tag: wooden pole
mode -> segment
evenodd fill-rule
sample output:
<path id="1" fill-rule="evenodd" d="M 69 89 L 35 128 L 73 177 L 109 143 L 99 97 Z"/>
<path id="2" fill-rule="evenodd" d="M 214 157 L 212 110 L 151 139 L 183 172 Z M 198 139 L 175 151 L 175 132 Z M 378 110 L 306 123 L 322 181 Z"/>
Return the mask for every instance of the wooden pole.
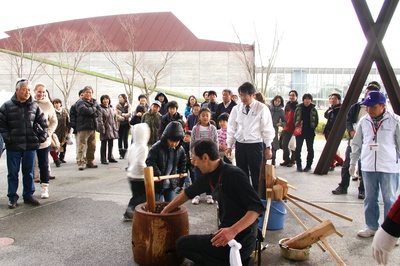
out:
<path id="1" fill-rule="evenodd" d="M 272 190 L 271 188 L 267 188 L 267 200 L 266 211 L 264 216 L 264 220 L 262 230 L 262 235 L 265 240 L 266 231 L 269 217 L 270 209 L 271 204 Z"/>
<path id="2" fill-rule="evenodd" d="M 319 222 L 323 222 L 323 220 L 309 211 L 304 207 L 289 197 L 287 196 L 286 198 L 296 206 L 302 210 L 306 213 L 310 215 L 313 218 Z M 343 234 L 337 231 L 335 232 L 338 236 L 343 237 Z"/>
<path id="3" fill-rule="evenodd" d="M 307 204 L 309 205 L 325 211 L 332 214 L 349 221 L 352 222 L 353 220 L 353 219 L 349 217 L 331 210 L 328 209 L 312 203 L 298 197 L 292 195 L 288 193 L 288 196 L 292 198 Z"/>
<path id="4" fill-rule="evenodd" d="M 330 245 L 327 241 L 325 237 L 320 237 L 320 239 L 328 250 L 338 263 L 339 265 L 344 266 L 346 265 L 336 252 Z"/>
<path id="5" fill-rule="evenodd" d="M 155 197 L 154 180 L 154 176 L 153 167 L 149 166 L 144 168 L 144 179 L 146 196 L 147 204 L 148 211 L 151 212 L 155 213 L 156 209 L 155 202 Z"/>
<path id="6" fill-rule="evenodd" d="M 281 185 L 274 185 L 273 189 L 275 194 L 275 198 L 281 202 L 289 212 L 301 226 L 306 232 L 308 229 L 307 227 L 292 210 L 282 199 L 283 189 Z M 325 251 L 325 250 L 320 243 L 317 242 L 317 244 L 324 253 Z"/>

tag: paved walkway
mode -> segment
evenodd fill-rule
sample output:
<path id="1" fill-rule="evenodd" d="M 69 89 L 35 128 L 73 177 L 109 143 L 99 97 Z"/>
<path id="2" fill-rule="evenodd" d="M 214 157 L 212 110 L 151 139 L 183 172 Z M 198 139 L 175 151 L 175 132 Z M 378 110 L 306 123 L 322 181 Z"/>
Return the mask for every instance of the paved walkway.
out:
<path id="1" fill-rule="evenodd" d="M 99 168 L 79 171 L 74 161 L 75 147 L 68 146 L 66 162 L 58 169 L 52 163 L 52 172 L 57 178 L 50 183 L 50 198 L 42 201 L 42 207 L 25 206 L 20 199 L 20 206 L 13 210 L 7 209 L 7 174 L 5 156 L 0 159 L 0 229 L 0 238 L 11 238 L 15 240 L 12 244 L 0 248 L 0 265 L 97 265 L 135 265 L 132 255 L 131 242 L 131 223 L 122 222 L 121 218 L 130 197 L 130 189 L 125 174 L 126 160 L 119 160 L 119 163 L 106 166 L 99 164 Z M 335 189 L 340 178 L 339 169 L 322 176 L 309 173 L 297 173 L 294 167 L 290 168 L 278 166 L 275 170 L 275 175 L 287 179 L 291 185 L 298 187 L 297 191 L 288 191 L 294 195 L 353 218 L 353 223 L 315 208 L 303 205 L 323 220 L 330 219 L 343 236 L 332 235 L 327 238 L 332 247 L 347 265 L 374 265 L 369 249 L 373 238 L 363 239 L 356 236 L 356 232 L 364 227 L 363 202 L 357 198 L 357 183 L 352 182 L 347 195 L 333 195 L 330 190 Z M 267 250 L 262 253 L 262 265 L 294 265 L 280 255 L 278 243 L 280 239 L 294 236 L 304 231 L 290 214 L 285 215 L 284 229 L 276 231 L 267 231 Z M 198 206 L 187 203 L 191 233 L 210 233 L 216 229 L 216 205 L 206 205 L 203 200 Z M 323 252 L 314 244 L 308 261 L 295 263 L 298 265 L 338 265 L 328 251 Z M 308 228 L 318 224 L 315 220 L 292 204 L 288 204 Z M 324 139 L 315 142 L 315 166 L 325 143 Z M 399 248 L 395 248 L 391 258 L 392 266 L 400 260 Z M 36 184 L 36 196 L 40 196 L 40 186 Z M 344 141 L 339 148 L 344 155 L 345 145 Z M 278 150 L 278 158 L 282 158 L 282 153 Z M 116 150 L 114 154 L 118 158 Z"/>

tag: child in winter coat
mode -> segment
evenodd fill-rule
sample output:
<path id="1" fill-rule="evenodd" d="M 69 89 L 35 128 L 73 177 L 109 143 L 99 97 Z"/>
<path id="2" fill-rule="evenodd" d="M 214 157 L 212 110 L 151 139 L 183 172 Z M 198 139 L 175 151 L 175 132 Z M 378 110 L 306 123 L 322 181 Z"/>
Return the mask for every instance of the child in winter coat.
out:
<path id="1" fill-rule="evenodd" d="M 161 104 L 158 100 L 152 103 L 152 104 L 149 111 L 144 114 L 141 119 L 142 124 L 143 123 L 147 123 L 149 125 L 150 129 L 150 138 L 148 144 L 149 148 L 150 147 L 155 143 L 158 141 L 158 131 L 160 124 L 161 116 L 159 112 L 160 108 L 161 108 Z"/>
<path id="2" fill-rule="evenodd" d="M 179 186 L 176 192 L 178 194 L 183 190 L 184 186 L 187 187 L 191 184 L 190 183 L 189 177 L 193 183 L 194 174 L 194 168 L 192 164 L 191 165 L 190 152 L 190 144 L 191 136 L 191 132 L 190 130 L 185 132 L 184 137 L 182 144 L 185 150 L 186 158 L 186 168 L 188 173 L 188 177 L 179 180 Z"/>
<path id="3" fill-rule="evenodd" d="M 146 198 L 144 182 L 144 170 L 143 170 L 146 166 L 145 160 L 146 160 L 148 153 L 148 148 L 147 143 L 149 139 L 150 135 L 150 131 L 149 126 L 145 123 L 139 123 L 132 127 L 132 135 L 134 140 L 130 147 L 129 146 L 127 157 L 128 159 L 127 176 L 129 180 L 131 188 L 132 196 L 128 204 L 126 211 L 123 215 L 123 221 L 131 221 L 133 217 L 134 209 L 137 205 L 146 202 Z"/>
<path id="4" fill-rule="evenodd" d="M 211 123 L 211 110 L 206 107 L 202 107 L 199 112 L 199 121 L 193 128 L 191 136 L 190 149 L 194 148 L 194 144 L 197 140 L 205 138 L 211 138 L 218 146 L 218 139 L 216 126 Z M 214 202 L 213 198 L 211 194 L 211 189 L 206 193 L 206 197 L 205 199 L 208 204 L 213 204 Z M 194 170 L 194 183 L 202 174 L 201 172 L 195 165 Z M 200 195 L 198 195 L 192 199 L 192 204 L 198 205 L 200 201 Z"/>
<path id="5" fill-rule="evenodd" d="M 175 101 L 171 101 L 166 105 L 167 109 L 167 113 L 162 116 L 160 125 L 159 130 L 159 138 L 161 138 L 161 136 L 163 133 L 167 125 L 172 121 L 177 121 L 181 123 L 184 130 L 185 126 L 185 123 L 183 122 L 183 118 L 181 114 L 178 111 L 179 106 L 177 102 Z"/>
<path id="6" fill-rule="evenodd" d="M 181 144 L 184 137 L 183 127 L 178 121 L 171 121 L 164 130 L 160 140 L 155 143 L 150 149 L 146 162 L 147 166 L 152 166 L 153 168 L 154 176 L 161 176 L 179 174 L 181 179 L 186 172 L 186 158 L 185 151 Z M 175 191 L 178 186 L 178 178 L 173 178 L 171 179 L 166 179 L 159 182 L 155 182 L 155 186 L 156 200 L 172 201 L 175 196 Z"/>

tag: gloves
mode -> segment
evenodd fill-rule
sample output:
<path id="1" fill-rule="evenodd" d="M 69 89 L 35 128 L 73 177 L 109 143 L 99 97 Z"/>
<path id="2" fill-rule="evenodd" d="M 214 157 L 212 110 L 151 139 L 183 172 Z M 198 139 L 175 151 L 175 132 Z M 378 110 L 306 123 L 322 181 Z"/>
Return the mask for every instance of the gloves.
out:
<path id="1" fill-rule="evenodd" d="M 240 253 L 239 251 L 241 248 L 243 246 L 234 239 L 233 239 L 229 241 L 228 244 L 231 247 L 230 252 L 229 260 L 231 266 L 242 266 L 242 263 Z"/>
<path id="2" fill-rule="evenodd" d="M 387 265 L 388 261 L 388 258 L 391 251 L 394 247 L 398 239 L 398 238 L 394 237 L 389 234 L 384 230 L 380 227 L 379 229 L 375 234 L 371 248 L 372 254 L 374 259 L 380 264 Z"/>
<path id="3" fill-rule="evenodd" d="M 355 174 L 355 165 L 350 165 L 349 170 L 349 172 L 350 176 L 354 176 Z"/>

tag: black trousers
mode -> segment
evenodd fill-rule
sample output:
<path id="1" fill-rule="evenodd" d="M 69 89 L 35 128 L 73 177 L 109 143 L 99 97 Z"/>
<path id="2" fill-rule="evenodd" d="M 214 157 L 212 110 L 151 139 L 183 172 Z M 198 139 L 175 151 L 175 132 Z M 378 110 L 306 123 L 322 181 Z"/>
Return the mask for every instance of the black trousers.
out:
<path id="1" fill-rule="evenodd" d="M 281 139 L 282 137 L 282 142 L 283 158 L 284 162 L 287 162 L 292 161 L 294 164 L 295 160 L 295 153 L 292 151 L 290 151 L 289 146 L 290 139 L 292 138 L 293 133 L 292 133 L 284 131 L 282 133 Z"/>
<path id="2" fill-rule="evenodd" d="M 251 143 L 249 144 L 236 142 L 235 146 L 236 146 L 235 158 L 236 160 L 236 165 L 244 171 L 251 179 L 252 185 L 254 189 L 258 192 L 260 171 L 265 149 L 262 142 L 256 143 Z"/>
<path id="3" fill-rule="evenodd" d="M 118 132 L 119 136 L 118 141 L 118 148 L 121 149 L 128 149 L 128 139 L 130 127 L 130 125 L 128 124 L 124 125 L 120 125 Z"/>
<path id="4" fill-rule="evenodd" d="M 307 149 L 307 156 L 306 167 L 310 167 L 310 169 L 313 162 L 314 154 L 314 147 L 313 149 L 315 135 L 303 136 L 305 135 L 299 135 L 301 136 L 296 136 L 296 147 L 295 156 L 296 160 L 297 168 L 302 168 L 302 166 L 301 153 L 304 140 L 306 141 Z"/>
<path id="5" fill-rule="evenodd" d="M 216 247 L 211 244 L 212 234 L 208 234 L 206 235 L 189 235 L 180 237 L 177 242 L 176 248 L 178 253 L 183 256 L 191 260 L 197 264 L 209 266 L 230 266 L 229 259 L 230 248 L 228 244 L 224 247 Z M 251 255 L 255 248 L 256 241 L 257 231 L 254 226 L 241 240 L 237 240 L 242 246 L 240 253 L 242 261 L 245 261 Z"/>
<path id="6" fill-rule="evenodd" d="M 110 140 L 102 140 L 101 143 L 100 154 L 101 152 L 101 162 L 105 162 L 107 161 L 106 158 L 109 160 L 115 159 L 114 158 L 112 154 L 113 148 L 113 139 L 108 139 Z M 108 159 L 106 156 L 106 151 L 108 147 Z"/>
<path id="7" fill-rule="evenodd" d="M 345 159 L 341 170 L 341 181 L 339 184 L 342 188 L 346 189 L 349 187 L 350 179 L 349 169 L 350 167 L 350 161 L 351 147 L 349 144 L 346 149 L 345 155 Z M 358 189 L 359 189 L 359 192 L 364 192 L 364 186 L 362 177 L 361 164 L 360 159 L 358 162 L 359 175 L 360 181 Z"/>

